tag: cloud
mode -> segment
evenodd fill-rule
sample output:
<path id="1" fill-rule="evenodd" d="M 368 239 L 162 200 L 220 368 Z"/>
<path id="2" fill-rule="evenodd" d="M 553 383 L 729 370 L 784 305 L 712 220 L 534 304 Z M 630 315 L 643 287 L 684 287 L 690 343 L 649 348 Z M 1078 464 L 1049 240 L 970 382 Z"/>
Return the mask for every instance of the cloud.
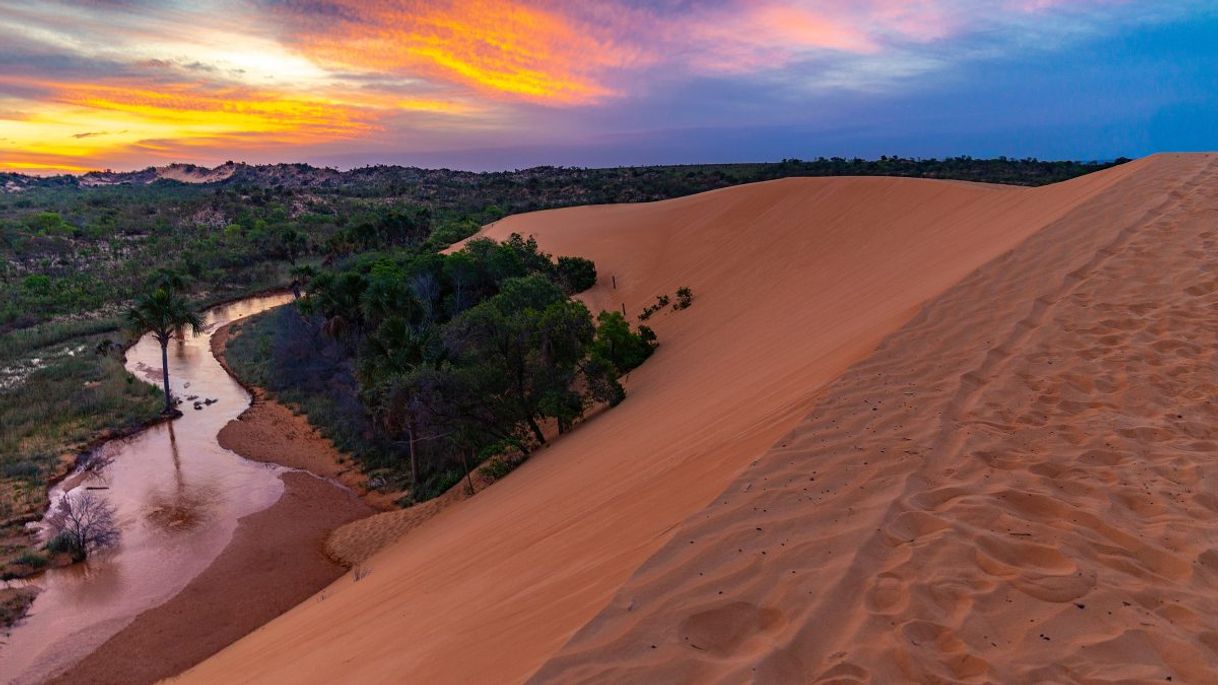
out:
<path id="1" fill-rule="evenodd" d="M 602 77 L 610 70 L 632 67 L 650 59 L 646 49 L 618 40 L 611 29 L 542 3 L 484 0 L 367 3 L 354 0 L 335 0 L 324 3 L 277 4 L 277 13 L 293 30 L 284 38 L 309 57 L 341 68 L 373 73 L 407 75 L 429 82 L 451 82 L 492 97 L 567 105 L 594 103 L 619 93 Z"/>
<path id="2" fill-rule="evenodd" d="M 146 165 L 149 159 L 277 155 L 281 160 L 359 149 L 369 153 L 499 148 L 502 140 L 549 149 L 591 137 L 683 126 L 720 130 L 740 125 L 786 125 L 826 114 L 824 103 L 854 98 L 884 98 L 953 78 L 967 64 L 1054 50 L 1081 40 L 1214 9 L 1201 0 L 1160 3 L 1096 0 L 294 0 L 162 2 L 119 0 L 21 2 L 0 0 L 0 135 L 22 147 L 23 158 L 6 151 L 3 164 L 82 166 Z"/>

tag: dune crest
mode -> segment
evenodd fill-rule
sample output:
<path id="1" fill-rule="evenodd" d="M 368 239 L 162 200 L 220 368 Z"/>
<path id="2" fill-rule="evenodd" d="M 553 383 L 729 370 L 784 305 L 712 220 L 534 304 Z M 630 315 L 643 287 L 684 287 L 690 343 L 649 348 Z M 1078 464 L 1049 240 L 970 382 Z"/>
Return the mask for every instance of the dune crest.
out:
<path id="1" fill-rule="evenodd" d="M 938 470 L 966 460 L 958 426 L 994 398 L 973 390 L 1007 378 L 1014 356 L 986 361 L 988 351 L 1029 345 L 1026 296 L 1081 268 L 1105 246 L 1108 233 L 1134 236 L 1155 218 L 1147 213 L 1211 162 L 1199 156 L 1159 156 L 1053 186 L 1031 189 L 912 179 L 870 178 L 791 179 L 734 188 L 653 204 L 571 208 L 512 217 L 486 229 L 489 235 L 535 234 L 545 250 L 595 259 L 601 280 L 585 297 L 593 308 L 639 310 L 659 294 L 692 287 L 694 307 L 652 318 L 663 347 L 627 381 L 630 397 L 621 406 L 591 420 L 481 495 L 444 511 L 366 562 L 366 577 L 344 580 L 187 673 L 187 682 L 247 682 L 273 677 L 298 682 L 358 681 L 481 682 L 630 678 L 642 674 L 735 682 L 757 666 L 758 680 L 808 674 L 866 681 L 861 659 L 830 657 L 815 621 L 836 621 L 834 640 L 854 647 L 876 615 L 920 614 L 911 572 L 897 571 L 913 540 L 942 538 L 958 523 L 935 508 L 968 499 L 979 484 L 918 469 L 927 451 L 959 454 L 935 463 Z M 1085 590 L 1072 572 L 1080 563 L 1048 544 L 997 536 L 973 547 L 995 571 L 989 583 L 1019 584 L 1053 598 Z M 902 633 L 952 656 L 963 653 L 955 623 L 969 607 L 949 605 L 935 621 L 907 619 Z M 949 585 L 926 593 L 946 602 L 971 590 Z M 958 678 L 994 667 L 964 658 Z M 886 511 L 917 497 L 931 497 L 927 507 Z M 830 509 L 823 501 L 847 492 L 851 498 Z M 921 346 L 892 342 L 913 334 Z M 824 385 L 866 357 L 829 389 Z M 774 497 L 787 509 L 765 512 Z M 877 344 L 906 326 L 875 355 Z M 827 539 L 837 556 L 821 555 Z M 1015 285 L 988 273 L 1022 279 Z"/>
<path id="2" fill-rule="evenodd" d="M 533 682 L 836 682 L 1207 682 L 1218 669 L 1218 498 L 1217 428 L 1218 298 L 1218 157 L 1162 157 L 1118 193 L 1102 194 L 946 292 L 873 354 L 827 387 L 812 413 L 702 511 L 691 517 L 567 646 L 538 673 Z"/>

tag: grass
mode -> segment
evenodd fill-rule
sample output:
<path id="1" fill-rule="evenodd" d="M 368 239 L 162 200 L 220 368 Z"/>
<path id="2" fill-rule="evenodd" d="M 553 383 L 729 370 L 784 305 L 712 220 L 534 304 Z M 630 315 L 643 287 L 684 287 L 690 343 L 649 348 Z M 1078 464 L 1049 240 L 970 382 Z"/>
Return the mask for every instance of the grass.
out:
<path id="1" fill-rule="evenodd" d="M 72 344 L 80 344 L 83 338 L 91 338 L 96 337 L 99 341 L 106 333 L 114 334 L 121 328 L 121 319 L 112 316 L 100 318 L 56 321 L 43 323 L 32 327 L 9 332 L 0 337 L 0 363 L 27 357 L 31 352 L 67 343 Z"/>
<path id="2" fill-rule="evenodd" d="M 10 588 L 8 589 L 0 589 L 0 628 L 7 628 L 12 626 L 24 616 L 37 594 L 36 590 L 25 588 Z"/>
<path id="3" fill-rule="evenodd" d="M 116 432 L 132 428 L 157 417 L 163 404 L 158 389 L 127 373 L 118 357 L 95 354 L 92 350 L 102 336 L 91 336 L 78 339 L 85 351 L 72 355 L 53 358 L 15 387 L 0 391 L 0 502 L 0 521 L 10 521 L 9 529 L 0 534 L 18 535 L 21 521 L 46 509 L 48 481 L 65 467 L 62 456 L 73 452 L 105 431 Z M 0 555 L 0 571 L 19 563 L 19 557 L 29 551 L 15 548 L 10 554 Z"/>

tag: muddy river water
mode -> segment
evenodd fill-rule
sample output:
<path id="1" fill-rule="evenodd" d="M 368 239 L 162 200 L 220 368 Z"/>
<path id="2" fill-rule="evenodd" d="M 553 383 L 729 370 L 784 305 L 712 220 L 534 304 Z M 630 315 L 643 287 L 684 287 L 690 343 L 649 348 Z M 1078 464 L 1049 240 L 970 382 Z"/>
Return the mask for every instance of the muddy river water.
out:
<path id="1" fill-rule="evenodd" d="M 182 399 L 183 416 L 125 439 L 109 441 L 99 449 L 109 464 L 85 478 L 68 478 L 71 489 L 57 488 L 51 492 L 52 501 L 89 492 L 103 497 L 115 507 L 122 536 L 117 546 L 78 565 L 53 570 L 26 582 L 42 589 L 26 618 L 0 646 L 0 683 L 36 683 L 71 666 L 132 622 L 139 614 L 170 599 L 217 558 L 232 537 L 240 518 L 271 506 L 282 494 L 281 467 L 249 461 L 218 445 L 217 432 L 249 405 L 250 395 L 226 373 L 210 352 L 209 340 L 216 327 L 289 301 L 288 294 L 253 298 L 208 310 L 203 333 L 169 343 L 171 388 Z M 159 385 L 161 357 L 157 342 L 147 335 L 127 352 L 127 369 Z M 197 409 L 190 397 L 214 402 Z"/>

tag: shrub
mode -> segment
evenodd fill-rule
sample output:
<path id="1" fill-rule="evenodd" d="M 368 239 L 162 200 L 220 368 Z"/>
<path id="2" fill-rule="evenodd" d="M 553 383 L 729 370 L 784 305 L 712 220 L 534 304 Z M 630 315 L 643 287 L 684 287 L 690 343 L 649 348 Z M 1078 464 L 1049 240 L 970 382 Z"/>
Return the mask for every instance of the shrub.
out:
<path id="1" fill-rule="evenodd" d="M 656 296 L 656 302 L 644 308 L 640 315 L 640 320 L 647 320 L 654 314 L 667 307 L 670 302 L 670 297 L 666 294 Z"/>
<path id="2" fill-rule="evenodd" d="M 640 366 L 652 353 L 655 347 L 655 333 L 648 327 L 641 327 L 639 333 L 635 333 L 630 330 L 629 324 L 619 312 L 604 312 L 598 314 L 598 325 L 593 346 L 593 355 L 609 362 L 622 374 Z"/>
<path id="3" fill-rule="evenodd" d="M 51 288 L 51 281 L 49 277 L 43 274 L 32 274 L 25 277 L 22 282 L 22 286 L 26 292 L 36 295 L 46 295 L 50 294 Z"/>
<path id="4" fill-rule="evenodd" d="M 13 563 L 35 569 L 41 569 L 47 566 L 49 562 L 46 556 L 33 551 L 27 551 L 16 558 Z"/>
<path id="5" fill-rule="evenodd" d="M 89 491 L 73 496 L 70 492 L 61 498 L 55 511 L 48 521 L 56 533 L 47 549 L 70 553 L 74 561 L 81 561 L 94 551 L 105 548 L 117 543 L 119 536 L 114 507 Z"/>
<path id="6" fill-rule="evenodd" d="M 572 257 L 562 256 L 557 259 L 557 272 L 559 280 L 567 294 L 579 293 L 589 289 L 595 285 L 597 278 L 597 272 L 593 261 L 580 257 Z"/>
<path id="7" fill-rule="evenodd" d="M 692 303 L 693 296 L 692 291 L 689 287 L 681 287 L 676 291 L 677 301 L 673 306 L 674 310 L 681 310 L 689 307 Z"/>
<path id="8" fill-rule="evenodd" d="M 519 466 L 520 463 L 502 456 L 491 457 L 484 468 L 484 472 L 492 481 L 496 481 L 504 477 L 514 470 Z"/>
<path id="9" fill-rule="evenodd" d="M 0 469 L 0 473 L 4 478 L 11 479 L 17 479 L 32 480 L 38 478 L 41 474 L 41 469 L 38 464 L 30 460 L 21 460 L 14 462 L 4 464 Z"/>

